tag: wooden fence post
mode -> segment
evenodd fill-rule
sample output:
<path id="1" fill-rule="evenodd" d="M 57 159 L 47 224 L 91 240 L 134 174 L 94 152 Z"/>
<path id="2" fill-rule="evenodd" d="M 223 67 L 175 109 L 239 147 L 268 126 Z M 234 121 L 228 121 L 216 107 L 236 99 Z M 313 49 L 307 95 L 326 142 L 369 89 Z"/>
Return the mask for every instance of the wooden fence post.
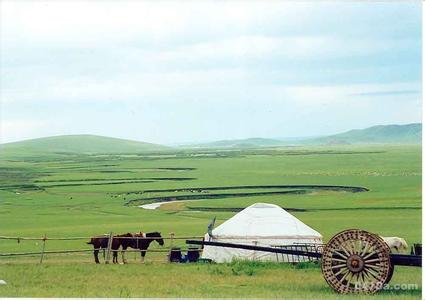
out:
<path id="1" fill-rule="evenodd" d="M 174 236 L 175 236 L 174 232 L 171 232 L 170 235 L 170 245 L 169 250 L 170 250 L 168 254 L 168 260 L 170 263 L 170 258 L 172 253 L 173 245 Z"/>
<path id="2" fill-rule="evenodd" d="M 45 233 L 43 240 L 42 238 L 43 242 L 42 249 L 40 260 L 40 263 L 41 265 L 43 260 L 44 254 L 46 241 L 47 239 L 46 235 Z"/>
<path id="3" fill-rule="evenodd" d="M 112 244 L 113 237 L 112 232 L 112 230 L 109 235 L 108 242 L 107 252 L 106 255 L 105 264 L 109 264 L 110 259 L 110 255 Z"/>

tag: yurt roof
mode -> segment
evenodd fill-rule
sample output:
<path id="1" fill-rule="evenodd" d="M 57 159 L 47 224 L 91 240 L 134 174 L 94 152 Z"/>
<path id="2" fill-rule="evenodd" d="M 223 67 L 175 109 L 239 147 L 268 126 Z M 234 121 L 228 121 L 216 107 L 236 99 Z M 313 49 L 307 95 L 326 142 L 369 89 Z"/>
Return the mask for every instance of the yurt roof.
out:
<path id="1" fill-rule="evenodd" d="M 297 239 L 304 238 L 321 239 L 322 235 L 277 205 L 265 203 L 255 203 L 240 212 L 217 227 L 213 229 L 212 233 L 214 237 L 229 238 L 272 238 Z"/>

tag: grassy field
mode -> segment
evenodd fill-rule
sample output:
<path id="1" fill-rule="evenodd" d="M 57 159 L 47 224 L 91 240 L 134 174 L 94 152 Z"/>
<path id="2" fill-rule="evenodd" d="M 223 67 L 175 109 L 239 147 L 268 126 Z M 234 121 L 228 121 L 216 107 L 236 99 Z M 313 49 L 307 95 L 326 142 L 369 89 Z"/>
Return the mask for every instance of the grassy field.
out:
<path id="1" fill-rule="evenodd" d="M 341 230 L 349 228 L 360 228 L 386 236 L 401 236 L 411 244 L 421 241 L 421 146 L 375 146 L 341 146 L 231 150 L 166 150 L 148 153 L 84 154 L 61 153 L 35 154 L 28 151 L 4 152 L 0 157 L 0 235 L 27 237 L 85 237 L 111 232 L 159 231 L 166 237 L 172 232 L 179 236 L 202 236 L 211 218 L 217 216 L 218 224 L 231 217 L 236 211 L 256 202 L 274 203 L 290 210 L 296 217 L 323 234 L 325 241 Z M 166 252 L 147 254 L 147 262 L 142 266 L 132 253 L 129 265 L 93 265 L 91 253 L 70 255 L 47 255 L 42 265 L 38 265 L 39 257 L 0 258 L 0 278 L 9 283 L 0 287 L 0 296 L 91 297 L 300 297 L 340 298 L 325 283 L 317 266 L 295 267 L 286 265 L 238 263 L 225 265 L 165 265 Z M 415 268 L 397 268 L 391 284 L 416 283 L 420 289 L 409 291 L 382 291 L 376 298 L 419 298 L 421 290 L 421 271 Z M 41 241 L 0 240 L 0 253 L 40 251 Z M 45 250 L 76 249 L 87 249 L 86 240 L 69 241 L 47 241 Z M 193 201 L 165 204 L 158 210 L 142 210 L 137 205 L 153 202 L 160 197 L 168 199 L 190 196 Z M 311 187 L 281 187 L 285 185 L 335 185 L 363 187 L 369 191 L 359 192 Z M 173 243 L 184 245 L 184 239 Z"/>

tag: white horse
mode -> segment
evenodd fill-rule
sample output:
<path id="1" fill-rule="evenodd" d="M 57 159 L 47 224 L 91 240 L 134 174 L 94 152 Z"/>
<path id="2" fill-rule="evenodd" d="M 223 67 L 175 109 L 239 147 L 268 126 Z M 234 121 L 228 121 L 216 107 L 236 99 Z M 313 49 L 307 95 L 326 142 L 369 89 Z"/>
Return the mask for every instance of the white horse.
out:
<path id="1" fill-rule="evenodd" d="M 389 247 L 391 251 L 391 253 L 400 254 L 404 254 L 408 253 L 408 245 L 405 239 L 398 237 L 381 237 Z"/>

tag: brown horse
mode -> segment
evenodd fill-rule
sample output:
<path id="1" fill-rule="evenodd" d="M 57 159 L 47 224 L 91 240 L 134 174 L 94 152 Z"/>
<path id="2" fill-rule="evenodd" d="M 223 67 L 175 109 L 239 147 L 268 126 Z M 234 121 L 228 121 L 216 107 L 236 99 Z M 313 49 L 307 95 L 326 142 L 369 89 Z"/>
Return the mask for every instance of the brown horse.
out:
<path id="1" fill-rule="evenodd" d="M 120 235 L 113 236 L 111 247 L 113 254 L 113 263 L 118 263 L 118 249 L 122 246 L 122 257 L 123 263 L 126 263 L 125 252 L 128 247 L 141 250 L 141 257 L 143 263 L 148 247 L 150 246 L 151 242 L 155 240 L 159 245 L 163 246 L 164 242 L 159 232 L 144 233 L 140 232 L 135 234 L 128 233 Z M 94 248 L 94 254 L 95 262 L 99 264 L 98 254 L 100 249 L 107 249 L 109 237 L 107 236 L 102 236 L 100 237 L 94 237 L 86 244 L 92 244 Z"/>

